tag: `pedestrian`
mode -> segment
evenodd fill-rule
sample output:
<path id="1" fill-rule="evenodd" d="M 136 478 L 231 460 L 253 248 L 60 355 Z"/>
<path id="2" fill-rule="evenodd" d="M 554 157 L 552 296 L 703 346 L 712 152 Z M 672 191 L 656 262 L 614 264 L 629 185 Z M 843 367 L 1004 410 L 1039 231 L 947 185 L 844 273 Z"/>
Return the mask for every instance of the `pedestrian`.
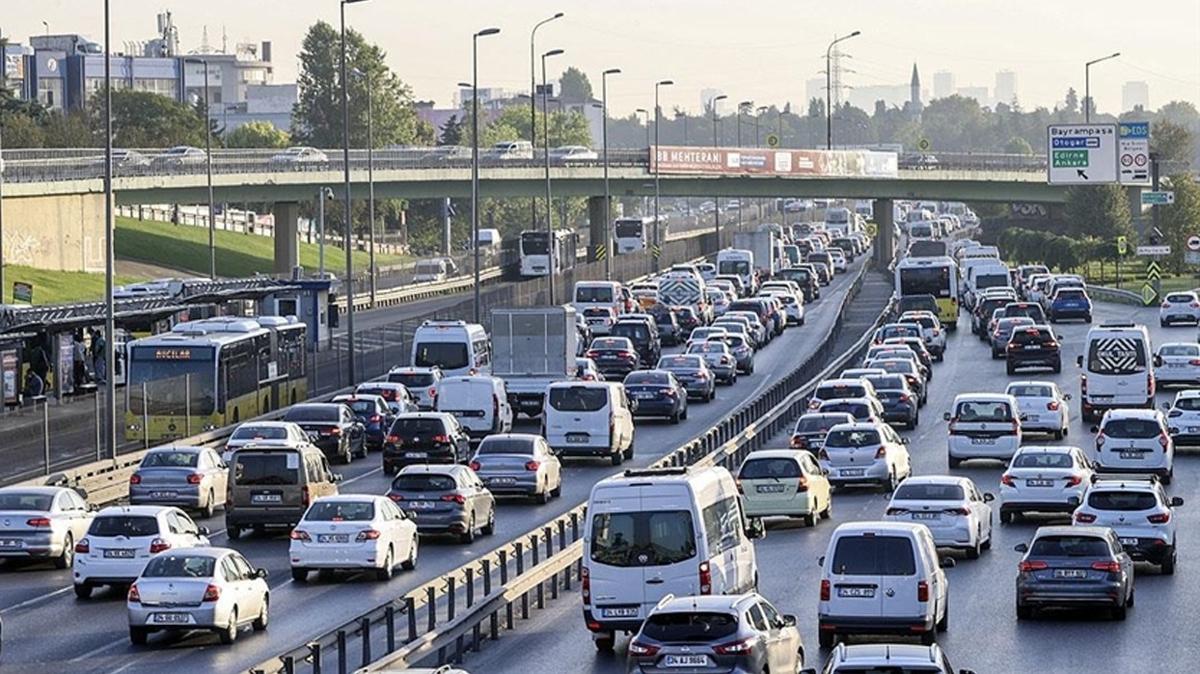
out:
<path id="1" fill-rule="evenodd" d="M 77 391 L 87 382 L 88 378 L 86 351 L 83 341 L 82 330 L 78 330 L 73 334 L 72 355 L 74 382 L 74 386 Z"/>
<path id="2" fill-rule="evenodd" d="M 95 374 L 95 378 L 98 383 L 105 383 L 107 375 L 107 365 L 106 361 L 107 355 L 106 343 L 103 331 L 97 329 L 93 329 L 92 334 L 92 346 L 93 368 Z"/>
<path id="3" fill-rule="evenodd" d="M 33 368 L 27 370 L 24 386 L 24 396 L 26 400 L 30 401 L 43 395 L 45 390 L 45 385 L 44 381 Z"/>

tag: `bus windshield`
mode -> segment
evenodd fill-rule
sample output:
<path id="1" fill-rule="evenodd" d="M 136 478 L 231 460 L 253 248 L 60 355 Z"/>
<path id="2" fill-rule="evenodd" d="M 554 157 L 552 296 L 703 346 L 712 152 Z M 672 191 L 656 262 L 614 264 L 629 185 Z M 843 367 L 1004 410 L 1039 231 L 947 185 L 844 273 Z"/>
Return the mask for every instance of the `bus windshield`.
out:
<path id="1" fill-rule="evenodd" d="M 615 234 L 617 238 L 641 238 L 643 235 L 643 224 L 641 220 L 618 220 L 615 224 Z"/>
<path id="2" fill-rule="evenodd" d="M 521 234 L 521 253 L 527 255 L 545 255 L 549 253 L 548 234 L 541 232 L 525 232 Z"/>
<path id="3" fill-rule="evenodd" d="M 139 347 L 132 350 L 127 389 L 129 396 L 129 412 L 139 415 L 212 415 L 215 409 L 216 397 L 215 365 L 212 348 L 179 348 Z"/>
<path id="4" fill-rule="evenodd" d="M 933 267 L 903 268 L 899 270 L 900 288 L 900 295 L 932 295 L 936 297 L 946 298 L 951 297 L 951 269 L 946 266 Z"/>

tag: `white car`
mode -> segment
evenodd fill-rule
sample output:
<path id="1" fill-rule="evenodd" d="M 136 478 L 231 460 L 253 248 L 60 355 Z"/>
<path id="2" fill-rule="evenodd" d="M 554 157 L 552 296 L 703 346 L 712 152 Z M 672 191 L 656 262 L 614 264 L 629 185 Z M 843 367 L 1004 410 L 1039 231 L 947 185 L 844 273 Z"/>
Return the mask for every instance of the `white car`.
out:
<path id="1" fill-rule="evenodd" d="M 935 360 L 942 361 L 946 347 L 946 332 L 937 316 L 932 311 L 909 311 L 901 315 L 896 321 L 901 323 L 914 322 L 921 326 L 923 338 L 927 348 Z"/>
<path id="2" fill-rule="evenodd" d="M 392 368 L 388 373 L 386 381 L 403 384 L 416 400 L 421 411 L 433 410 L 435 405 L 438 392 L 438 386 L 444 375 L 439 367 L 420 367 L 410 366 Z"/>
<path id="3" fill-rule="evenodd" d="M 844 253 L 838 248 L 832 248 L 828 249 L 833 261 L 833 267 L 835 272 L 846 272 L 848 269 L 848 262 Z"/>
<path id="4" fill-rule="evenodd" d="M 1200 385 L 1200 343 L 1166 343 L 1159 346 L 1154 357 L 1154 366 L 1155 379 L 1157 383 L 1164 386 L 1172 384 L 1193 385 Z"/>
<path id="5" fill-rule="evenodd" d="M 150 633 L 158 631 L 187 631 L 207 629 L 217 632 L 222 643 L 230 644 L 235 641 L 242 626 L 250 623 L 255 631 L 265 630 L 269 621 L 269 588 L 266 582 L 267 570 L 253 568 L 241 553 L 233 549 L 212 547 L 174 550 L 157 555 L 146 564 L 127 594 L 127 614 L 130 640 L 133 645 L 144 645 Z"/>
<path id="6" fill-rule="evenodd" d="M 1101 472 L 1112 473 L 1151 473 L 1159 476 L 1165 484 L 1169 484 L 1173 475 L 1174 442 L 1169 433 L 1165 417 L 1160 410 L 1130 409 L 1115 409 L 1106 412 L 1099 427 L 1092 426 L 1091 431 L 1096 434 L 1095 445 L 1095 459 Z"/>
<path id="7" fill-rule="evenodd" d="M 738 487 L 744 494 L 743 503 L 747 517 L 784 516 L 801 518 L 807 526 L 815 526 L 819 519 L 827 519 L 831 514 L 831 487 L 828 479 L 810 452 L 790 449 L 773 449 L 752 452 L 740 466 L 737 476 Z"/>
<path id="8" fill-rule="evenodd" d="M 995 499 L 991 493 L 981 493 L 971 479 L 957 476 L 936 475 L 910 477 L 897 487 L 887 507 L 885 519 L 926 525 L 929 529 L 938 547 L 952 548 L 965 550 L 968 558 L 977 559 L 982 549 L 990 549 L 992 541 L 992 509 L 989 503 Z"/>
<path id="9" fill-rule="evenodd" d="M 1160 306 L 1160 326 L 1166 327 L 1177 322 L 1193 323 L 1200 326 L 1200 296 L 1195 292 L 1174 292 L 1167 294 Z"/>
<path id="10" fill-rule="evenodd" d="M 1056 383 L 1049 381 L 1013 381 L 1007 386 L 1005 393 L 1014 397 L 1017 401 L 1020 414 L 1022 432 L 1048 432 L 1057 440 L 1069 434 L 1069 407 L 1067 401 L 1071 400 L 1071 395 L 1062 393 Z"/>
<path id="11" fill-rule="evenodd" d="M 1163 574 L 1170 575 L 1175 572 L 1177 543 L 1176 534 L 1177 520 L 1172 509 L 1184 505 L 1182 497 L 1168 497 L 1159 481 L 1152 476 L 1106 477 L 1096 480 L 1088 491 L 1084 503 L 1075 510 L 1072 521 L 1078 525 L 1110 527 L 1114 530 L 1127 553 L 1135 560 L 1148 561 L 1159 566 Z"/>
<path id="12" fill-rule="evenodd" d="M 227 440 L 222 452 L 222 460 L 227 464 L 231 462 L 233 452 L 238 449 L 252 444 L 260 446 L 267 445 L 283 447 L 302 447 L 310 444 L 310 440 L 306 432 L 297 424 L 293 422 L 273 421 L 263 421 L 261 422 L 246 422 L 237 427 Z"/>
<path id="13" fill-rule="evenodd" d="M 76 596 L 82 599 L 88 598 L 96 586 L 128 585 L 136 580 L 151 557 L 163 551 L 205 546 L 209 545 L 207 529 L 198 527 L 182 509 L 166 506 L 110 506 L 97 513 L 85 536 L 76 544 L 73 568 L 73 583 Z"/>
<path id="14" fill-rule="evenodd" d="M 1019 449 L 1000 478 L 1000 520 L 1002 524 L 1012 522 L 1014 518 L 1028 512 L 1051 513 L 1070 513 L 1081 503 L 1094 474 L 1093 463 L 1081 448 L 1070 446 L 1026 446 Z"/>
<path id="15" fill-rule="evenodd" d="M 306 582 L 310 571 L 351 570 L 373 570 L 376 578 L 382 582 L 390 579 L 396 566 L 401 565 L 406 571 L 415 568 L 418 551 L 417 525 L 387 497 L 361 494 L 343 494 L 319 498 L 311 504 L 300 521 L 290 534 L 289 556 L 292 576 L 296 582 Z"/>
<path id="16" fill-rule="evenodd" d="M 288 148 L 272 156 L 270 160 L 272 164 L 295 164 L 318 163 L 325 163 L 329 161 L 327 154 L 320 150 L 312 147 L 297 146 Z"/>
<path id="17" fill-rule="evenodd" d="M 1013 396 L 1005 394 L 971 393 L 956 396 L 952 412 L 945 412 L 944 420 L 949 422 L 948 449 L 949 468 L 957 468 L 964 460 L 982 458 L 1009 461 L 1020 445 L 1022 434 L 1017 401 Z"/>
<path id="18" fill-rule="evenodd" d="M 776 288 L 760 291 L 759 296 L 767 295 L 776 297 L 782 302 L 787 321 L 789 325 L 805 325 L 805 308 L 801 294 L 791 291 Z"/>
<path id="19" fill-rule="evenodd" d="M 1200 445 L 1200 390 L 1192 389 L 1178 392 L 1172 403 L 1163 403 L 1162 407 L 1166 412 L 1168 431 L 1177 446 L 1184 445 Z"/>
<path id="20" fill-rule="evenodd" d="M 65 487 L 35 486 L 11 486 L 0 488 L 0 560 L 51 559 L 59 570 L 69 568 L 73 565 L 75 542 L 83 538 L 92 522 L 94 509 L 73 490 Z"/>
<path id="21" fill-rule="evenodd" d="M 873 384 L 860 378 L 847 378 L 824 379 L 816 388 L 809 399 L 808 410 L 817 410 L 823 402 L 836 399 L 867 398 L 877 399 Z"/>
<path id="22" fill-rule="evenodd" d="M 828 471 L 828 478 L 833 487 L 854 484 L 877 484 L 891 491 L 911 475 L 912 469 L 909 453 L 904 442 L 889 425 L 881 421 L 868 422 L 858 422 L 833 426 L 825 436 L 824 444 L 817 454 L 823 470 Z"/>

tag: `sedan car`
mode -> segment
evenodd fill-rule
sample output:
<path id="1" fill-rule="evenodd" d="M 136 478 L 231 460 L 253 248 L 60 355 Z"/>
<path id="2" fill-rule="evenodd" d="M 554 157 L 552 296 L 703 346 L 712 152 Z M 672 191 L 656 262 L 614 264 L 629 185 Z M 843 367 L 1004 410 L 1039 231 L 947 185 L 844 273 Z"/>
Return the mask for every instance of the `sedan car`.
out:
<path id="1" fill-rule="evenodd" d="M 144 456 L 138 468 L 129 478 L 129 502 L 134 505 L 168 505 L 199 510 L 204 518 L 211 518 L 216 507 L 225 503 L 228 474 L 227 465 L 213 449 L 202 447 L 173 446 L 155 448 Z"/>
<path id="2" fill-rule="evenodd" d="M 864 367 L 882 369 L 891 374 L 897 374 L 905 377 L 910 387 L 917 397 L 919 406 L 924 406 L 928 398 L 928 383 L 915 360 L 910 358 L 893 357 L 889 354 L 883 354 L 889 356 L 864 362 Z"/>
<path id="3" fill-rule="evenodd" d="M 701 355 L 678 355 L 664 356 L 659 360 L 657 369 L 670 372 L 685 386 L 688 396 L 707 402 L 713 400 L 716 396 L 716 377 L 708 367 L 706 361 Z"/>
<path id="4" fill-rule="evenodd" d="M 476 473 L 466 466 L 425 464 L 405 466 L 393 480 L 387 496 L 415 520 L 420 534 L 454 534 L 464 543 L 473 543 L 477 532 L 487 536 L 495 533 L 496 498 L 484 485 Z"/>
<path id="5" fill-rule="evenodd" d="M 599 371 L 607 377 L 619 379 L 638 369 L 640 365 L 640 358 L 637 350 L 631 340 L 626 337 L 601 337 L 593 340 L 584 356 L 594 361 Z"/>
<path id="6" fill-rule="evenodd" d="M 738 372 L 748 376 L 753 374 L 754 370 L 754 349 L 744 335 L 736 334 L 729 334 L 722 337 L 712 337 L 713 341 L 718 340 L 725 343 L 729 348 L 732 355 L 734 356 Z"/>
<path id="7" fill-rule="evenodd" d="M 408 570 L 415 568 L 418 551 L 417 525 L 393 501 L 383 496 L 360 494 L 344 494 L 318 498 L 308 508 L 300 521 L 290 534 L 289 555 L 292 579 L 298 582 L 307 582 L 309 571 L 318 570 L 325 573 L 335 570 L 372 570 L 379 581 L 390 580 L 397 564 Z"/>
<path id="8" fill-rule="evenodd" d="M 307 433 L 310 441 L 331 459 L 336 458 L 348 465 L 356 454 L 364 459 L 368 455 L 363 425 L 355 417 L 354 413 L 346 405 L 339 403 L 305 403 L 291 406 L 284 415 L 283 420 L 297 424 Z"/>
<path id="9" fill-rule="evenodd" d="M 663 370 L 647 370 L 630 373 L 625 379 L 623 385 L 630 400 L 635 403 L 633 417 L 667 417 L 674 425 L 688 418 L 688 396 L 686 388 L 671 372 Z"/>
<path id="10" fill-rule="evenodd" d="M 341 403 L 350 408 L 358 422 L 362 425 L 364 438 L 367 449 L 382 450 L 385 438 L 395 416 L 388 404 L 387 400 L 378 395 L 357 392 L 352 394 L 346 394 L 335 396 L 330 402 Z"/>
<path id="11" fill-rule="evenodd" d="M 723 327 L 706 326 L 695 329 L 691 334 L 684 347 L 689 349 L 692 345 L 709 341 L 710 338 L 723 337 L 730 333 Z"/>
<path id="12" fill-rule="evenodd" d="M 1200 295 L 1194 292 L 1176 292 L 1167 294 L 1160 306 L 1160 326 L 1166 327 L 1179 322 L 1200 325 Z"/>
<path id="13" fill-rule="evenodd" d="M 1068 446 L 1022 446 L 1014 455 L 1000 479 L 1000 520 L 1003 525 L 1028 512 L 1051 513 L 1070 513 L 1081 503 L 1094 475 L 1093 465 L 1081 448 Z"/>
<path id="14" fill-rule="evenodd" d="M 1200 385 L 1200 343 L 1186 343 L 1181 342 L 1160 344 L 1153 359 L 1154 363 L 1155 381 L 1162 386 L 1175 385 Z"/>
<path id="15" fill-rule="evenodd" d="M 288 148 L 272 156 L 270 160 L 271 164 L 280 165 L 290 165 L 319 164 L 329 162 L 329 157 L 322 151 L 313 147 L 297 146 Z"/>
<path id="16" fill-rule="evenodd" d="M 690 355 L 698 355 L 703 357 L 709 368 L 720 383 L 731 385 L 737 382 L 737 364 L 736 359 L 726 344 L 721 341 L 707 341 L 693 344 L 686 349 L 685 354 Z"/>
<path id="17" fill-rule="evenodd" d="M 737 474 L 738 488 L 743 494 L 743 506 L 748 517 L 782 516 L 801 518 L 807 526 L 815 526 L 819 520 L 831 517 L 831 487 L 824 471 L 809 452 L 795 449 L 771 449 L 752 452 L 741 465 Z"/>
<path id="18" fill-rule="evenodd" d="M 1124 620 L 1134 598 L 1134 571 L 1132 559 L 1124 550 L 1116 534 L 1111 528 L 1094 526 L 1044 526 L 1038 528 L 1030 544 L 1018 544 L 1014 549 L 1024 555 L 1018 566 L 1016 585 L 1016 614 L 1018 619 L 1032 619 L 1036 610 L 1051 608 L 1107 608 L 1115 620 Z"/>
<path id="19" fill-rule="evenodd" d="M 561 495 L 562 485 L 561 463 L 544 438 L 537 434 L 492 434 L 483 439 L 469 465 L 490 492 L 497 496 L 512 495 L 529 496 L 541 505 Z"/>
<path id="20" fill-rule="evenodd" d="M 912 390 L 907 381 L 902 375 L 884 374 L 865 376 L 875 389 L 875 395 L 884 408 L 883 416 L 884 420 L 890 423 L 898 423 L 908 430 L 915 429 L 920 420 L 919 404 L 918 397 Z"/>
<path id="21" fill-rule="evenodd" d="M 972 480 L 965 476 L 911 476 L 897 487 L 887 507 L 885 519 L 923 524 L 928 527 L 937 546 L 965 550 L 968 558 L 977 559 L 982 551 L 992 546 L 992 509 L 990 504 L 994 499 L 993 494 L 980 492 Z"/>
<path id="22" fill-rule="evenodd" d="M 233 644 L 243 626 L 249 624 L 256 631 L 266 630 L 269 620 L 270 591 L 266 581 L 267 570 L 253 568 L 241 553 L 230 548 L 208 547 L 168 551 L 158 555 L 149 561 L 129 589 L 127 596 L 127 616 L 130 640 L 133 645 L 145 645 L 151 632 L 207 630 L 215 631 L 223 644 Z"/>
<path id="23" fill-rule="evenodd" d="M 1056 440 L 1061 439 L 1069 434 L 1069 407 L 1067 401 L 1071 400 L 1071 394 L 1063 394 L 1055 382 L 1047 381 L 1015 381 L 1008 385 L 1005 392 L 1017 400 L 1023 432 L 1047 432 Z"/>
<path id="24" fill-rule="evenodd" d="M 911 460 L 906 445 L 891 427 L 879 421 L 843 424 L 832 427 L 826 436 L 824 446 L 817 453 L 821 466 L 828 474 L 831 484 L 838 487 L 855 484 L 869 484 L 881 486 L 890 492 L 912 474 Z"/>
<path id="25" fill-rule="evenodd" d="M 37 486 L 8 486 L 0 489 L 0 560 L 52 560 L 57 568 L 66 569 L 72 567 L 75 551 L 75 542 L 83 539 L 93 520 L 94 510 L 75 490 L 63 487 Z"/>

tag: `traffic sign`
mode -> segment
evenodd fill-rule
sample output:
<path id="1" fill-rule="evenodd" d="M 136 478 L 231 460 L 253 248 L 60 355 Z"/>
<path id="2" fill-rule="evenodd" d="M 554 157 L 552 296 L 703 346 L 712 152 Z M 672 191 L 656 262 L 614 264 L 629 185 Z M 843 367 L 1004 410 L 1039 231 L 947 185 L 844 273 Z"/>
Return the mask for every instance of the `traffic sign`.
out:
<path id="1" fill-rule="evenodd" d="M 1190 251 L 1200 251 L 1200 236 L 1192 235 L 1187 240 L 1186 245 Z"/>
<path id="2" fill-rule="evenodd" d="M 1150 306 L 1157 303 L 1158 294 L 1154 287 L 1148 282 L 1142 284 L 1141 294 L 1145 306 Z"/>
<path id="3" fill-rule="evenodd" d="M 1117 236 L 1116 244 L 1118 255 L 1123 256 L 1128 253 L 1128 245 L 1126 236 Z"/>
<path id="4" fill-rule="evenodd" d="M 1151 185 L 1150 164 L 1150 122 L 1124 122 L 1119 125 L 1119 183 L 1127 185 Z"/>
<path id="5" fill-rule="evenodd" d="M 1103 184 L 1118 182 L 1117 124 L 1077 124 L 1072 125 L 1050 125 L 1047 132 L 1048 136 L 1047 145 L 1049 154 L 1047 163 L 1048 183 L 1064 185 L 1079 184 Z"/>
<path id="6" fill-rule="evenodd" d="M 1145 245 L 1143 246 L 1138 246 L 1135 253 L 1139 256 L 1149 256 L 1154 257 L 1171 255 L 1171 247 L 1168 245 Z"/>
<path id="7" fill-rule="evenodd" d="M 1168 205 L 1174 203 L 1174 191 L 1148 191 L 1141 191 L 1141 205 Z"/>
<path id="8" fill-rule="evenodd" d="M 1161 279 L 1161 268 L 1155 261 L 1151 261 L 1147 266 L 1146 271 L 1147 280 L 1157 280 Z"/>
<path id="9" fill-rule="evenodd" d="M 780 138 L 776 133 L 771 133 L 766 136 L 766 140 L 767 146 L 771 148 L 775 148 L 779 147 L 780 143 Z"/>
<path id="10" fill-rule="evenodd" d="M 33 298 L 33 284 L 18 281 L 13 283 L 13 301 L 32 304 Z"/>
<path id="11" fill-rule="evenodd" d="M 925 152 L 931 149 L 931 144 L 929 140 L 925 138 L 920 138 L 917 144 L 917 147 L 920 151 Z"/>
<path id="12" fill-rule="evenodd" d="M 1184 251 L 1184 263 L 1191 265 L 1200 265 L 1200 251 Z"/>

